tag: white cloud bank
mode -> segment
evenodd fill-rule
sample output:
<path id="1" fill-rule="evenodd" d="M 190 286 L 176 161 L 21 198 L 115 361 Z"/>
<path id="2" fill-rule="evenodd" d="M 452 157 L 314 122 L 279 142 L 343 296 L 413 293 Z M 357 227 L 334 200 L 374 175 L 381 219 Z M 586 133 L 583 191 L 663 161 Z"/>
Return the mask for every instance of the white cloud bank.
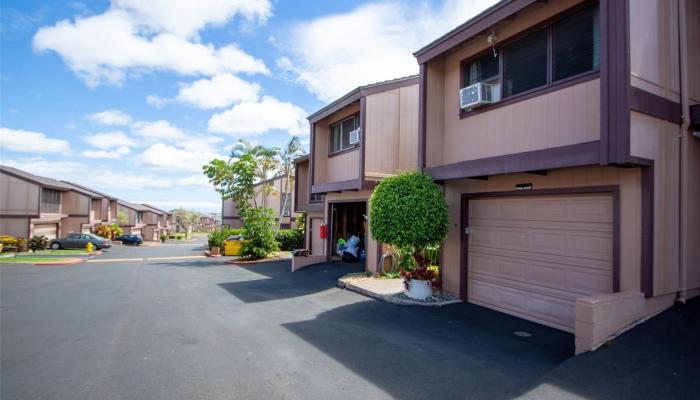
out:
<path id="1" fill-rule="evenodd" d="M 282 102 L 273 97 L 266 96 L 257 102 L 242 102 L 223 112 L 215 114 L 211 117 L 208 123 L 208 131 L 241 136 L 248 136 L 264 134 L 272 130 L 284 130 L 293 135 L 308 135 L 308 123 L 306 119 L 306 113 L 302 108 L 287 102 Z"/>
<path id="2" fill-rule="evenodd" d="M 0 149 L 18 152 L 41 153 L 65 153 L 69 151 L 70 147 L 68 141 L 60 139 L 55 139 L 49 138 L 43 133 L 17 129 L 13 129 L 2 127 L 0 130 Z"/>
<path id="3" fill-rule="evenodd" d="M 33 47 L 38 52 L 53 51 L 59 54 L 70 69 L 90 87 L 95 87 L 101 84 L 120 84 L 128 73 L 159 70 L 173 72 L 184 75 L 202 75 L 211 76 L 226 72 L 265 73 L 269 72 L 263 61 L 248 54 L 233 43 L 218 47 L 210 43 L 199 43 L 198 32 L 208 25 L 222 25 L 237 15 L 245 21 L 265 22 L 271 14 L 271 3 L 266 0 L 201 0 L 194 2 L 186 0 L 148 0 L 114 0 L 108 10 L 101 14 L 60 21 L 54 25 L 40 28 L 34 36 Z"/>
<path id="4" fill-rule="evenodd" d="M 116 131 L 112 132 L 106 132 L 84 135 L 83 140 L 95 147 L 102 149 L 111 149 L 121 147 L 132 147 L 136 145 L 136 141 L 132 138 L 120 131 Z"/>
<path id="5" fill-rule="evenodd" d="M 363 5 L 348 13 L 331 15 L 300 23 L 289 32 L 281 45 L 289 56 L 277 59 L 277 67 L 292 74 L 295 80 L 323 101 L 332 101 L 358 86 L 418 73 L 418 66 L 412 53 L 496 2 L 496 0 L 446 0 L 437 8 L 432 8 L 426 3 L 413 3 L 408 7 L 405 2 L 385 1 Z"/>
<path id="6" fill-rule="evenodd" d="M 202 79 L 187 85 L 182 85 L 176 98 L 177 101 L 203 109 L 223 108 L 242 101 L 254 101 L 258 99 L 261 89 L 259 85 L 245 81 L 231 74 L 223 74 L 214 76 L 210 79 Z"/>
<path id="7" fill-rule="evenodd" d="M 110 109 L 87 115 L 86 118 L 94 122 L 104 125 L 108 125 L 125 126 L 130 124 L 131 120 L 131 116 L 126 113 L 116 109 Z"/>

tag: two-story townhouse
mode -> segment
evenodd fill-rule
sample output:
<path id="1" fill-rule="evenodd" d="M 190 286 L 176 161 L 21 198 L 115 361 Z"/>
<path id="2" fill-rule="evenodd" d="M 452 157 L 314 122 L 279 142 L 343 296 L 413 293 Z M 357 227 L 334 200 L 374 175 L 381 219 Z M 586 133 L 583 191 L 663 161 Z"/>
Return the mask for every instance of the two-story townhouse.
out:
<path id="1" fill-rule="evenodd" d="M 558 1 L 504 0 L 414 53 L 420 66 L 419 131 L 419 166 L 443 186 L 451 217 L 449 233 L 442 247 L 443 288 L 470 302 L 576 334 L 576 351 L 590 350 L 629 325 L 699 293 L 700 282 L 700 232 L 700 143 L 688 128 L 690 112 L 700 101 L 700 2 L 688 0 L 643 0 Z"/>
<path id="2" fill-rule="evenodd" d="M 255 203 L 258 207 L 263 206 L 273 210 L 275 219 L 280 225 L 282 229 L 287 229 L 295 226 L 295 219 L 297 215 L 293 211 L 294 209 L 293 182 L 288 185 L 286 176 L 280 175 L 259 183 L 255 187 Z M 239 212 L 234 200 L 230 199 L 226 199 L 222 201 L 222 225 L 234 228 L 240 228 L 244 225 L 240 217 Z"/>
<path id="3" fill-rule="evenodd" d="M 90 224 L 94 225 L 99 224 L 109 224 L 116 223 L 117 207 L 117 198 L 108 194 L 96 190 L 70 181 L 62 181 L 78 189 L 81 189 L 89 192 L 91 197 L 93 198 L 90 209 Z"/>
<path id="4" fill-rule="evenodd" d="M 9 166 L 0 166 L 0 234 L 26 238 L 34 236 L 45 236 L 51 239 L 58 237 L 66 229 L 61 222 L 69 216 L 67 207 L 62 202 L 67 199 L 66 193 L 70 193 L 72 187 L 57 180 L 32 174 Z M 88 212 L 86 207 L 83 212 Z"/>
<path id="5" fill-rule="evenodd" d="M 140 204 L 148 209 L 144 215 L 144 221 L 146 225 L 143 230 L 143 236 L 145 240 L 159 240 L 159 237 L 164 234 L 168 234 L 171 228 L 170 224 L 171 222 L 171 214 L 166 211 L 148 204 Z"/>
<path id="6" fill-rule="evenodd" d="M 417 166 L 418 122 L 418 76 L 412 76 L 359 87 L 308 117 L 310 125 L 310 155 L 296 160 L 297 183 L 295 193 L 298 204 L 296 211 L 307 211 L 305 244 L 312 257 L 303 263 L 337 259 L 336 242 L 354 235 L 362 238 L 366 255 L 366 270 L 377 271 L 378 260 L 383 251 L 382 246 L 373 239 L 369 228 L 368 217 L 369 199 L 373 189 L 382 178 L 404 171 L 415 170 Z"/>
<path id="7" fill-rule="evenodd" d="M 142 236 L 144 240 L 154 240 L 150 237 L 144 236 L 144 229 L 146 226 L 145 215 L 148 211 L 153 212 L 150 209 L 140 204 L 127 202 L 121 199 L 117 201 L 117 222 L 122 229 L 124 234 L 130 234 Z"/>

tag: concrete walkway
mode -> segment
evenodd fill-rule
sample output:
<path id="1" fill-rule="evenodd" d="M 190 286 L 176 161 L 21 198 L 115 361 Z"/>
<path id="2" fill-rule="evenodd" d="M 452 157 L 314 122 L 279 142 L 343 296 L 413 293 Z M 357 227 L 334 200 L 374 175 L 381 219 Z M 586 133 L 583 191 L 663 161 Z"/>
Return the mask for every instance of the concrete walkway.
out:
<path id="1" fill-rule="evenodd" d="M 384 278 L 367 277 L 363 272 L 359 274 L 349 274 L 343 277 L 338 280 L 338 286 L 364 295 L 370 297 L 394 304 L 405 305 L 417 305 L 439 307 L 462 302 L 457 298 L 449 293 L 436 294 L 431 298 L 425 301 L 419 301 L 409 298 L 403 294 L 404 290 L 403 279 L 399 278 L 392 279 Z"/>

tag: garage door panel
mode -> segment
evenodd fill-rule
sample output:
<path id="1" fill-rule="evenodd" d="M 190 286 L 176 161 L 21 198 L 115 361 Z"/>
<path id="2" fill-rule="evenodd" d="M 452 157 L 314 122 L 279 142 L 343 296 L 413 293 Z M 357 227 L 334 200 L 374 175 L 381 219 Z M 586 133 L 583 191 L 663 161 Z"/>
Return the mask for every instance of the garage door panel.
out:
<path id="1" fill-rule="evenodd" d="M 58 234 L 58 224 L 35 224 L 33 227 L 33 233 L 32 231 L 33 236 L 44 236 L 49 239 L 53 239 L 57 238 Z"/>
<path id="2" fill-rule="evenodd" d="M 468 296 L 470 301 L 567 330 L 573 330 L 575 298 L 583 296 L 612 292 L 613 224 L 611 195 L 592 194 L 588 195 L 560 195 L 473 199 L 469 201 L 469 225 L 471 232 L 468 238 Z"/>

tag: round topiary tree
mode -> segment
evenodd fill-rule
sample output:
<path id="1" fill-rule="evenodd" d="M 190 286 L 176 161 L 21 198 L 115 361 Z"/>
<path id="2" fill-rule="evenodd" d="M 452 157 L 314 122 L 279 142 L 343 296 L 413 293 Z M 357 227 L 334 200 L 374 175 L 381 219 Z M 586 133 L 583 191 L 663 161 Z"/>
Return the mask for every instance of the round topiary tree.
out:
<path id="1" fill-rule="evenodd" d="M 425 269 L 429 262 L 425 254 L 425 248 L 430 245 L 434 245 L 442 241 L 448 232 L 448 208 L 440 189 L 432 180 L 430 176 L 416 172 L 384 178 L 373 191 L 370 204 L 370 226 L 373 237 L 378 241 L 400 247 L 412 247 L 417 269 Z"/>

